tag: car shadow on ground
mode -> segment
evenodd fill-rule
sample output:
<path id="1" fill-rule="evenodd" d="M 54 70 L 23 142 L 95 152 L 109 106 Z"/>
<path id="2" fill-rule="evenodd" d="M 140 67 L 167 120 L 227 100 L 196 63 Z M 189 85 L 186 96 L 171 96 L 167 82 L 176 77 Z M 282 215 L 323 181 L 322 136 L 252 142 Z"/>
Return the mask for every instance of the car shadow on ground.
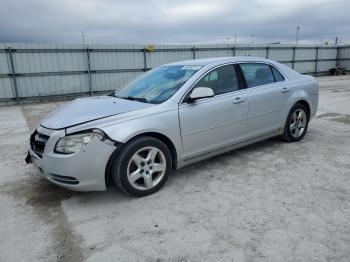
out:
<path id="1" fill-rule="evenodd" d="M 172 183 L 175 183 L 183 178 L 188 176 L 188 174 L 192 174 L 189 176 L 194 176 L 201 175 L 202 171 L 211 169 L 213 165 L 217 164 L 220 165 L 225 165 L 225 162 L 232 160 L 240 154 L 244 153 L 247 154 L 259 151 L 271 151 L 271 148 L 278 146 L 284 143 L 280 138 L 276 137 L 262 141 L 233 150 L 198 162 L 190 165 L 178 170 L 176 170 L 170 180 L 166 183 L 169 187 Z M 215 173 L 210 175 L 215 178 Z"/>

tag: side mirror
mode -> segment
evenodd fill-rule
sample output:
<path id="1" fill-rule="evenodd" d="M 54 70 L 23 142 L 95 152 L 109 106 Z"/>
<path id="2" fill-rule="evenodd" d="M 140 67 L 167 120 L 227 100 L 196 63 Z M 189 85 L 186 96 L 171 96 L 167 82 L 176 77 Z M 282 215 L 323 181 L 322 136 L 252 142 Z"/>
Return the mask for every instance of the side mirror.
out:
<path id="1" fill-rule="evenodd" d="M 188 101 L 190 101 L 188 102 L 194 101 L 199 99 L 213 97 L 214 95 L 214 90 L 208 87 L 195 87 L 190 94 Z"/>

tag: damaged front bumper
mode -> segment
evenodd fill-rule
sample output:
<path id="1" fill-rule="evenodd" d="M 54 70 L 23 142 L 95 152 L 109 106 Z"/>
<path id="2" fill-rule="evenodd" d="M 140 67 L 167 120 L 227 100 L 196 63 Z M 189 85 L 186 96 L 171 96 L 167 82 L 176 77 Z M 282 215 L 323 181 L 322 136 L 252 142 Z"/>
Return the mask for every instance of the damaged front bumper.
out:
<path id="1" fill-rule="evenodd" d="M 57 141 L 65 135 L 65 130 L 50 130 L 40 127 L 31 139 L 31 146 L 25 159 L 26 163 L 33 163 L 35 166 L 38 174 L 44 177 L 53 183 L 54 183 L 65 188 L 77 191 L 102 191 L 106 190 L 106 184 L 105 177 L 107 164 L 111 155 L 118 147 L 112 143 L 107 143 L 98 139 L 94 139 L 77 152 L 72 154 L 63 154 L 55 153 L 54 149 Z M 44 145 L 35 143 L 40 140 L 40 136 L 47 138 Z"/>

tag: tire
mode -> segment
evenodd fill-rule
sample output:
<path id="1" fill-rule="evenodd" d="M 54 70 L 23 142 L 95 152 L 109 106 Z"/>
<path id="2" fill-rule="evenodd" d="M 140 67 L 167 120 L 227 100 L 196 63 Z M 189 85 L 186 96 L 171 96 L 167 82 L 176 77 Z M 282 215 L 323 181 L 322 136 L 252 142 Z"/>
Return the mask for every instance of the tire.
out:
<path id="1" fill-rule="evenodd" d="M 112 162 L 111 167 L 111 175 L 117 188 L 128 194 L 139 197 L 148 195 L 157 192 L 165 183 L 172 170 L 172 162 L 171 154 L 167 146 L 161 141 L 155 138 L 146 136 L 142 136 L 134 139 L 127 143 L 115 157 Z"/>
<path id="2" fill-rule="evenodd" d="M 285 124 L 284 131 L 282 138 L 284 141 L 291 142 L 296 142 L 301 140 L 305 135 L 307 131 L 309 120 L 309 113 L 307 109 L 303 104 L 297 103 L 291 108 L 291 109 L 289 113 Z M 300 118 L 300 114 L 298 113 L 301 113 L 303 119 Z M 294 127 L 293 123 L 295 123 Z"/>

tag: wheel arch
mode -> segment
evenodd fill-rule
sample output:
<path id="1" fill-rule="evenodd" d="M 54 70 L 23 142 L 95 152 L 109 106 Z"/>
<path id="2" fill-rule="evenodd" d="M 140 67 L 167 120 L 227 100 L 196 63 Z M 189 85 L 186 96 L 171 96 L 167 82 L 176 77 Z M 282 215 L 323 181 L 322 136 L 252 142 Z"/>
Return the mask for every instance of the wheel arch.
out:
<path id="1" fill-rule="evenodd" d="M 176 148 L 174 144 L 171 140 L 170 138 L 163 134 L 158 132 L 145 132 L 140 134 L 139 134 L 129 139 L 127 143 L 131 140 L 141 136 L 147 136 L 155 138 L 161 141 L 167 146 L 170 151 L 172 159 L 172 168 L 175 169 L 176 169 L 177 163 L 177 152 Z"/>
<path id="2" fill-rule="evenodd" d="M 288 112 L 285 122 L 282 135 L 281 136 L 282 139 L 287 142 L 293 142 L 298 141 L 301 139 L 302 139 L 306 132 L 308 123 L 306 123 L 305 130 L 303 134 L 293 138 L 291 136 L 291 131 L 287 131 L 289 130 L 289 124 L 288 120 L 290 119 L 289 117 L 291 113 L 293 108 L 298 104 L 299 104 L 299 109 L 301 104 L 306 109 L 306 113 L 305 111 L 308 120 L 309 122 L 310 112 L 310 107 L 309 102 L 303 99 L 299 99 L 292 103 L 292 104 Z"/>
<path id="3" fill-rule="evenodd" d="M 308 90 L 307 86 L 305 86 L 301 85 L 299 89 L 298 87 L 295 91 L 293 91 L 288 100 L 288 105 L 290 105 L 286 108 L 287 110 L 287 112 L 285 112 L 286 117 L 290 111 L 295 104 L 299 103 L 303 105 L 307 108 L 309 120 L 313 114 L 314 110 L 314 106 L 311 94 L 308 91 Z"/>
<path id="4" fill-rule="evenodd" d="M 130 138 L 124 143 L 118 143 L 117 149 L 112 153 L 107 163 L 105 171 L 105 182 L 107 187 L 111 182 L 112 181 L 111 177 L 111 173 L 110 170 L 112 162 L 114 158 L 122 148 L 123 146 L 132 140 L 139 137 L 143 136 L 147 136 L 155 138 L 161 141 L 168 147 L 171 154 L 172 162 L 172 169 L 176 169 L 177 167 L 177 152 L 176 148 L 174 144 L 171 140 L 170 138 L 163 134 L 158 132 L 145 132 L 138 134 Z"/>
<path id="5" fill-rule="evenodd" d="M 298 103 L 303 105 L 305 106 L 307 110 L 308 118 L 310 118 L 311 110 L 310 105 L 306 100 L 302 99 L 297 101 L 292 105 L 292 107 L 296 104 Z"/>

